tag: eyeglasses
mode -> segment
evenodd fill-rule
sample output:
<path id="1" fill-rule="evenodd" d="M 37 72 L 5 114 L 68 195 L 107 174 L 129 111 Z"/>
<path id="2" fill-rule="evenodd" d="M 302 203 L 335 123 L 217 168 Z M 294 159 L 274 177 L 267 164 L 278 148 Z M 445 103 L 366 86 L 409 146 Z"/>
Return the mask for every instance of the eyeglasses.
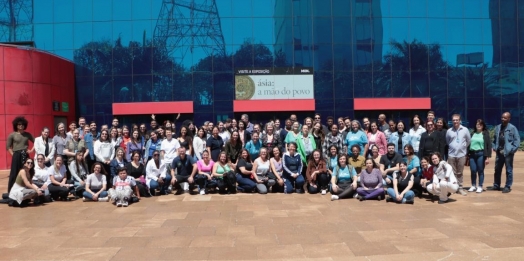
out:
<path id="1" fill-rule="evenodd" d="M 35 163 L 32 161 L 27 161 L 26 164 L 34 165 L 33 164 Z"/>
<path id="2" fill-rule="evenodd" d="M 159 154 L 153 154 L 153 157 L 159 156 Z"/>

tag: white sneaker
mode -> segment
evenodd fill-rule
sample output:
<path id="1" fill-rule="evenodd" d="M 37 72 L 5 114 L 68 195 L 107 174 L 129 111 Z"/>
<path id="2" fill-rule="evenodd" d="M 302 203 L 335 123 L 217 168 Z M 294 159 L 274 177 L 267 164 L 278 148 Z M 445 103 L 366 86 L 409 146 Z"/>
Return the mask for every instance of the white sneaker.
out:
<path id="1" fill-rule="evenodd" d="M 477 190 L 478 189 L 474 186 L 471 186 L 469 190 L 467 191 L 469 192 L 473 192 Z"/>
<path id="2" fill-rule="evenodd" d="M 125 200 L 122 204 L 123 207 L 128 207 L 129 203 L 126 201 Z"/>
<path id="3" fill-rule="evenodd" d="M 107 202 L 108 201 L 108 197 L 103 197 L 105 198 L 98 198 L 98 201 L 101 202 Z"/>
<path id="4" fill-rule="evenodd" d="M 331 201 L 338 200 L 339 198 L 340 197 L 336 195 L 332 195 L 331 197 Z"/>
<path id="5" fill-rule="evenodd" d="M 327 191 L 325 190 L 321 190 L 321 194 L 324 195 L 326 195 Z"/>
<path id="6" fill-rule="evenodd" d="M 117 208 L 118 207 L 122 207 L 123 203 L 122 204 L 122 200 L 118 199 L 116 203 Z"/>
<path id="7" fill-rule="evenodd" d="M 477 187 L 476 193 L 482 193 L 483 192 L 483 188 L 481 187 Z"/>
<path id="8" fill-rule="evenodd" d="M 353 195 L 353 198 L 358 198 L 358 193 L 354 192 L 356 193 Z"/>
<path id="9" fill-rule="evenodd" d="M 200 195 L 205 195 L 206 193 L 205 194 L 205 189 L 201 189 L 200 191 Z"/>

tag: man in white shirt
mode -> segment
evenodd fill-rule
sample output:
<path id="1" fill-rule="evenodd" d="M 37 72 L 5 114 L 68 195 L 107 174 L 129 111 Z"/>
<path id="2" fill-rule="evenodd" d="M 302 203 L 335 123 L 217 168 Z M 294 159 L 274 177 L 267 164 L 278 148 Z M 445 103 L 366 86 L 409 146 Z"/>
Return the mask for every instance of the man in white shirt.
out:
<path id="1" fill-rule="evenodd" d="M 458 192 L 465 197 L 467 194 L 463 187 L 463 171 L 466 159 L 467 152 L 471 139 L 471 137 L 468 129 L 461 125 L 461 118 L 459 114 L 453 114 L 452 119 L 453 127 L 447 130 L 446 135 L 446 142 L 449 148 L 447 161 L 452 167 L 458 182 L 459 186 Z"/>

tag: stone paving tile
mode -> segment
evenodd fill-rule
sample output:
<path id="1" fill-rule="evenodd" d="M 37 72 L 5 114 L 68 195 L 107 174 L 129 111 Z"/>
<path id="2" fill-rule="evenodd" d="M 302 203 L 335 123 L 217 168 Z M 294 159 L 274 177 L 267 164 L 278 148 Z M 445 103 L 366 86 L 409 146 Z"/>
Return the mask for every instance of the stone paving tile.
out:
<path id="1" fill-rule="evenodd" d="M 353 199 L 330 201 L 329 196 L 315 195 L 254 194 L 218 195 L 171 195 L 144 199 L 126 208 L 117 208 L 112 204 L 76 201 L 48 203 L 42 206 L 21 209 L 0 205 L 2 220 L 0 224 L 0 260 L 216 260 L 462 260 L 521 260 L 524 252 L 524 182 L 518 174 L 524 171 L 524 153 L 519 152 L 515 158 L 515 180 L 513 190 L 510 194 L 488 191 L 461 196 L 453 194 L 451 203 L 440 205 L 427 198 L 415 198 L 415 205 L 401 205 L 379 201 L 360 202 Z M 0 171 L 0 191 L 6 190 L 7 172 Z M 486 187 L 493 182 L 492 167 L 486 170 Z M 465 168 L 465 187 L 469 184 L 469 168 Z"/>

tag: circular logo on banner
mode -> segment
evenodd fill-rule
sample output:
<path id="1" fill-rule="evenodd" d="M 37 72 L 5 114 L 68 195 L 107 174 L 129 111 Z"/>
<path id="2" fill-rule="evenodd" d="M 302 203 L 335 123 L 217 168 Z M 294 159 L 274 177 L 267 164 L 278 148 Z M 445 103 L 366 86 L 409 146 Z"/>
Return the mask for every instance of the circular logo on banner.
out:
<path id="1" fill-rule="evenodd" d="M 252 98 L 255 92 L 255 84 L 253 80 L 248 76 L 236 76 L 235 79 L 235 85 L 236 99 L 239 100 L 248 100 Z"/>

